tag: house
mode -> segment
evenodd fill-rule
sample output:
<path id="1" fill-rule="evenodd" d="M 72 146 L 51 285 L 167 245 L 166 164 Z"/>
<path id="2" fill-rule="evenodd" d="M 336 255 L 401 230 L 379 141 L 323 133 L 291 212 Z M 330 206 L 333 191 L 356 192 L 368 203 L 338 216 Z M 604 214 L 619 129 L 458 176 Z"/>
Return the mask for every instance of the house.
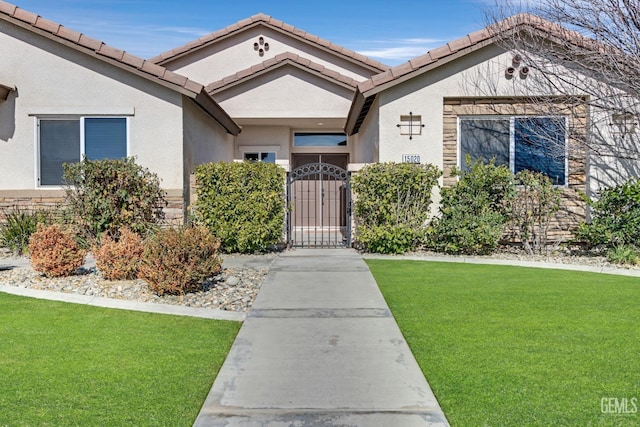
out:
<path id="1" fill-rule="evenodd" d="M 500 43 L 501 34 L 534 28 L 556 38 L 566 36 L 538 18 L 524 15 L 505 21 L 499 29 L 488 27 L 392 68 L 264 14 L 258 14 L 147 60 L 139 59 L 0 0 L 0 141 L 9 171 L 0 175 L 0 203 L 11 201 L 39 202 L 60 196 L 57 174 L 48 169 L 49 138 L 54 151 L 56 138 L 48 135 L 47 127 L 80 129 L 73 155 L 131 155 L 160 176 L 173 201 L 174 216 L 180 217 L 192 197 L 190 177 L 196 164 L 214 161 L 265 161 L 277 163 L 290 172 L 289 197 L 293 211 L 288 222 L 290 243 L 350 244 L 348 172 L 357 172 L 363 165 L 374 162 L 414 162 L 434 164 L 444 171 L 443 186 L 456 182 L 450 174 L 452 167 L 465 167 L 465 157 L 495 157 L 515 170 L 531 168 L 545 172 L 564 192 L 563 210 L 556 225 L 559 236 L 567 233 L 586 213 L 579 195 L 627 177 L 610 173 L 619 170 L 616 155 L 605 161 L 584 146 L 595 113 L 588 104 L 588 93 L 577 93 L 569 99 L 536 84 L 536 76 L 520 58 Z M 88 130 L 97 125 L 122 133 L 116 154 L 92 147 L 103 142 L 87 140 Z M 56 158 L 52 167 L 57 170 L 61 160 Z M 614 138 L 603 128 L 604 139 Z"/>
<path id="2" fill-rule="evenodd" d="M 234 136 L 239 134 L 240 128 L 209 94 L 203 85 L 147 60 L 141 59 L 7 3 L 0 3 L 0 146 L 4 161 L 0 175 L 0 206 L 23 205 L 53 205 L 62 198 L 62 163 L 77 161 L 84 155 L 91 159 L 111 157 L 135 156 L 138 162 L 158 174 L 167 193 L 169 204 L 167 215 L 172 218 L 181 218 L 190 196 L 189 180 L 195 164 L 222 159 L 230 159 Z"/>

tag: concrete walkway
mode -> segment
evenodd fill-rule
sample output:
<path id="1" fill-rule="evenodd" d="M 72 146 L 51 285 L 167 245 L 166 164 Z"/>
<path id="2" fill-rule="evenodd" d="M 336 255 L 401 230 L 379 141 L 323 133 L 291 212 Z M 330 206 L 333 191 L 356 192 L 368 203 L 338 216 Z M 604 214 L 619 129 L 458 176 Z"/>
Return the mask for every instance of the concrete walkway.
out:
<path id="1" fill-rule="evenodd" d="M 447 426 L 447 421 L 387 306 L 368 268 L 359 254 L 352 250 L 308 250 L 285 252 L 272 264 L 266 281 L 241 329 L 194 425 L 198 427 L 216 426 Z"/>

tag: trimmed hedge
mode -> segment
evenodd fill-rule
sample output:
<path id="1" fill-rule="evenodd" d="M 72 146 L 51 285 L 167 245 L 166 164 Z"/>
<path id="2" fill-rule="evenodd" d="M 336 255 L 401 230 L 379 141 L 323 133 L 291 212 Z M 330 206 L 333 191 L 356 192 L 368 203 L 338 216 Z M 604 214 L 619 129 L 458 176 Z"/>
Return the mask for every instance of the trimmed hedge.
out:
<path id="1" fill-rule="evenodd" d="M 195 206 L 194 221 L 207 227 L 221 240 L 222 250 L 227 253 L 232 252 L 248 253 L 264 251 L 282 242 L 285 220 L 285 170 L 275 164 L 263 162 L 255 162 L 229 163 L 220 162 L 199 165 L 195 172 L 197 183 L 197 201 Z"/>
<path id="2" fill-rule="evenodd" d="M 358 174 L 353 177 L 352 184 L 356 197 L 355 207 L 357 240 L 367 251 L 382 253 L 403 253 L 416 248 L 428 222 L 432 191 L 441 175 L 441 171 L 435 166 L 428 164 L 395 163 L 391 162 L 367 165 Z"/>

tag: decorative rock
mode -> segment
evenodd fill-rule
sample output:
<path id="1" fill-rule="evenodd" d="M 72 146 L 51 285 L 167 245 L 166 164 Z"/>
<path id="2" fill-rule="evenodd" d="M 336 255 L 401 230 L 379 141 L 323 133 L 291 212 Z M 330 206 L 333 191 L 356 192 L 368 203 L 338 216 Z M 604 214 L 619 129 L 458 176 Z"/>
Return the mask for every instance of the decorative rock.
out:
<path id="1" fill-rule="evenodd" d="M 235 276 L 229 276 L 225 281 L 226 284 L 230 286 L 237 286 L 241 279 Z"/>
<path id="2" fill-rule="evenodd" d="M 94 269 L 80 269 L 77 275 L 59 278 L 47 278 L 35 271 L 29 266 L 4 270 L 0 269 L 0 284 L 12 286 L 69 293 L 75 293 L 93 296 L 132 300 L 136 301 L 209 308 L 213 309 L 245 312 L 250 309 L 268 272 L 267 268 L 256 269 L 247 267 L 227 268 L 205 282 L 198 291 L 184 295 L 175 296 L 169 295 L 160 297 L 151 292 L 146 282 L 140 279 L 129 281 L 111 281 L 103 279 Z"/>

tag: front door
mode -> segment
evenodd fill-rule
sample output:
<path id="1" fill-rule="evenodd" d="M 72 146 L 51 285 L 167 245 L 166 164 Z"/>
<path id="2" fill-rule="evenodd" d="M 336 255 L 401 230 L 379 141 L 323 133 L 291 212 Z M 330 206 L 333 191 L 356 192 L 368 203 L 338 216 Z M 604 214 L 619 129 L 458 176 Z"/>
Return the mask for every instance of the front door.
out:
<path id="1" fill-rule="evenodd" d="M 350 245 L 350 228 L 349 207 L 350 199 L 349 176 L 347 171 L 348 159 L 348 154 L 294 154 L 289 181 L 289 238 L 291 246 L 300 247 L 341 247 Z"/>

